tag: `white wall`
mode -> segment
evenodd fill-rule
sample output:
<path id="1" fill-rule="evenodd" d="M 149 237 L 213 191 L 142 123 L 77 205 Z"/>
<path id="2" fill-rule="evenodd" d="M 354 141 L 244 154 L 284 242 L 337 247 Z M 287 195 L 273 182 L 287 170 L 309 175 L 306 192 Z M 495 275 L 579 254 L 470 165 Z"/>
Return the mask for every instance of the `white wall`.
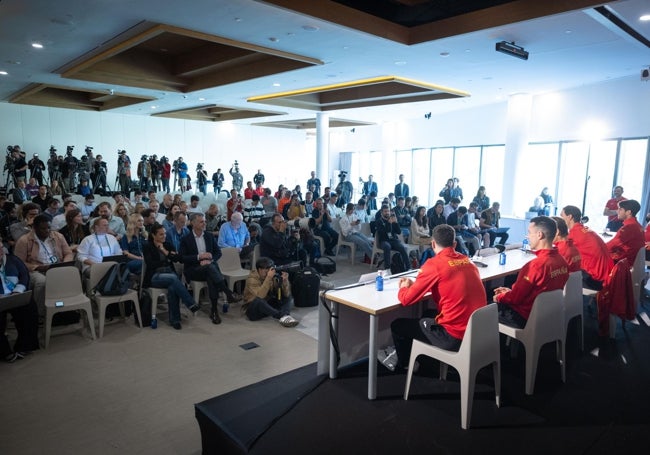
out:
<path id="1" fill-rule="evenodd" d="M 49 158 L 49 145 L 54 145 L 60 154 L 65 155 L 66 145 L 75 145 L 75 156 L 79 157 L 83 154 L 85 146 L 93 146 L 95 154 L 101 154 L 109 166 L 108 181 L 111 186 L 115 180 L 117 149 L 125 149 L 133 162 L 137 162 L 143 154 L 169 157 L 172 161 L 180 156 L 187 162 L 193 175 L 197 163 L 204 163 L 210 176 L 219 166 L 227 174 L 234 160 L 238 160 L 245 181 L 250 180 L 259 168 L 267 177 L 266 185 L 276 189 L 279 183 L 292 187 L 297 184 L 304 186 L 311 170 L 315 169 L 315 150 L 313 142 L 308 142 L 305 131 L 197 121 L 187 121 L 154 117 L 92 112 L 0 103 L 0 146 L 19 145 L 26 151 L 28 160 L 36 152 L 44 162 Z M 226 188 L 232 180 L 226 178 Z"/>

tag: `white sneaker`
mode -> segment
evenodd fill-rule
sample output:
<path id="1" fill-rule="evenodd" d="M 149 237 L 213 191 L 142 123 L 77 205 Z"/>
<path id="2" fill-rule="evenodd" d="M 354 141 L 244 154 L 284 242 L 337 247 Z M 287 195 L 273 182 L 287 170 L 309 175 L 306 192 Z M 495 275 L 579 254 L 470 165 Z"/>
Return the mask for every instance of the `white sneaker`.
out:
<path id="1" fill-rule="evenodd" d="M 393 346 L 389 346 L 384 349 L 380 349 L 377 354 L 377 360 L 381 363 L 387 368 L 391 371 L 395 371 L 397 364 L 398 359 L 395 347 Z"/>
<path id="2" fill-rule="evenodd" d="M 295 327 L 300 322 L 288 314 L 279 319 L 279 323 L 284 327 Z"/>

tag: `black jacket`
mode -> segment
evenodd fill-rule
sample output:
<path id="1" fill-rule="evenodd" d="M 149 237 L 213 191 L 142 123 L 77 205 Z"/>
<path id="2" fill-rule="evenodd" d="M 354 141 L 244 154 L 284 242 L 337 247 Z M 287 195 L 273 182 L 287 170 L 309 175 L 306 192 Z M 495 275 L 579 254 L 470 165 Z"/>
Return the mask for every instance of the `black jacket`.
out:
<path id="1" fill-rule="evenodd" d="M 143 287 L 150 287 L 152 277 L 160 268 L 169 267 L 173 271 L 174 269 L 173 262 L 181 262 L 181 257 L 175 250 L 174 246 L 169 242 L 164 242 L 163 247 L 171 253 L 167 256 L 166 256 L 155 247 L 153 241 L 143 244 L 143 254 L 145 266 L 145 275 L 143 281 Z"/>

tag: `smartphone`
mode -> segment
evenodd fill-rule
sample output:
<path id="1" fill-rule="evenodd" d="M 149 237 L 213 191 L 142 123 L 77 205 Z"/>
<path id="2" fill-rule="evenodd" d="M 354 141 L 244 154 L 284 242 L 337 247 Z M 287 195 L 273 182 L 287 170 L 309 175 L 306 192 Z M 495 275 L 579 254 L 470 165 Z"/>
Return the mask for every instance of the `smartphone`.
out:
<path id="1" fill-rule="evenodd" d="M 55 307 L 62 307 L 64 306 L 64 302 L 62 301 L 58 301 L 56 302 L 55 303 Z"/>

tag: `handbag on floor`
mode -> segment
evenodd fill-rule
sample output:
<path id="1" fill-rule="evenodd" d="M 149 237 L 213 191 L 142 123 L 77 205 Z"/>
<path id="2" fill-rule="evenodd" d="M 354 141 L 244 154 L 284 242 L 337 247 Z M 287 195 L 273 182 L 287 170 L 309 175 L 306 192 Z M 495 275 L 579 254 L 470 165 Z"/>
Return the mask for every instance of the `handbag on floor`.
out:
<path id="1" fill-rule="evenodd" d="M 296 275 L 291 286 L 295 307 L 309 307 L 318 305 L 320 285 L 320 277 L 317 271 L 310 267 L 306 267 L 296 273 Z"/>
<path id="2" fill-rule="evenodd" d="M 334 260 L 325 256 L 321 256 L 323 257 L 314 258 L 312 265 L 315 270 L 322 275 L 328 275 L 336 272 L 336 264 Z"/>

